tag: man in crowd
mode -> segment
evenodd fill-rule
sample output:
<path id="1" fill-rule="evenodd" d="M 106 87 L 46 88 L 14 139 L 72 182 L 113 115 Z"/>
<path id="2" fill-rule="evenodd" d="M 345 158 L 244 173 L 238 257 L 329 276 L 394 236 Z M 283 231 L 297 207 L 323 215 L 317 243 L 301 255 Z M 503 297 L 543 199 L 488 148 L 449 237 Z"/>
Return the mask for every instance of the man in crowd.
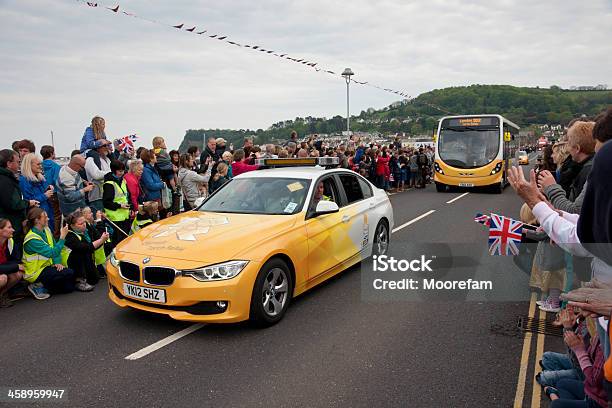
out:
<path id="1" fill-rule="evenodd" d="M 23 221 L 25 220 L 26 210 L 30 207 L 38 206 L 38 201 L 34 200 L 24 200 L 22 194 L 17 177 L 20 166 L 20 162 L 19 154 L 13 150 L 8 149 L 0 150 L 0 192 L 0 218 L 8 219 L 11 223 L 15 231 L 13 236 L 17 242 L 23 241 Z"/>
<path id="2" fill-rule="evenodd" d="M 213 162 L 218 161 L 219 157 L 216 153 L 217 144 L 215 137 L 208 137 L 207 144 L 200 156 L 200 173 L 204 173 L 208 170 L 207 159 L 209 156 Z"/>
<path id="3" fill-rule="evenodd" d="M 66 216 L 80 208 L 86 207 L 86 193 L 90 192 L 94 188 L 93 184 L 88 183 L 84 181 L 79 173 L 84 167 L 86 162 L 84 156 L 77 154 L 71 158 L 69 163 L 61 168 L 56 184 L 56 190 L 60 206 L 61 213 Z"/>

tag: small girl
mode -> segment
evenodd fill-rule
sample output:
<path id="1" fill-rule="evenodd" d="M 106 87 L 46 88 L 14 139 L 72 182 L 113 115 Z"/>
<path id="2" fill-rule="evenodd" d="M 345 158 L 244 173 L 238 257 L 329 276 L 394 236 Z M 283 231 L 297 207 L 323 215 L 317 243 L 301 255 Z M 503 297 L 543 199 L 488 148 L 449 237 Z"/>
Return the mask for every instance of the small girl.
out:
<path id="1" fill-rule="evenodd" d="M 167 149 L 164 138 L 160 136 L 155 136 L 152 141 L 153 149 L 157 159 L 156 167 L 161 177 L 170 187 L 175 194 L 176 190 L 177 181 L 173 163 L 171 158 L 167 151 Z"/>
<path id="2" fill-rule="evenodd" d="M 147 225 L 151 224 L 155 222 L 159 219 L 159 205 L 157 201 L 148 201 L 138 207 L 138 212 L 132 223 L 131 230 L 131 234 L 135 233 Z"/>

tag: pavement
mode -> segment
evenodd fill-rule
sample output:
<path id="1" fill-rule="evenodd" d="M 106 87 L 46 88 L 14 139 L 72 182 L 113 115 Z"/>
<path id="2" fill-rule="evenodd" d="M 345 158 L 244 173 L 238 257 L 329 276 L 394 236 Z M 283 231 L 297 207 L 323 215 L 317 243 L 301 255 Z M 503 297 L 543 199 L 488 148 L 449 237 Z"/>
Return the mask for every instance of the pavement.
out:
<path id="1" fill-rule="evenodd" d="M 281 323 L 263 330 L 245 324 L 197 326 L 130 309 L 120 309 L 110 302 L 103 283 L 92 292 L 53 296 L 46 301 L 20 300 L 10 309 L 0 311 L 2 355 L 0 387 L 64 388 L 66 400 L 60 406 L 89 407 L 339 407 L 485 407 L 540 406 L 540 395 L 532 385 L 533 368 L 541 350 L 548 348 L 548 338 L 528 335 L 530 340 L 512 330 L 519 315 L 528 315 L 530 306 L 526 275 L 516 275 L 515 285 L 523 285 L 525 297 L 516 301 L 494 301 L 365 302 L 362 298 L 360 266 L 353 267 L 294 300 Z M 509 187 L 499 195 L 464 191 L 437 193 L 432 184 L 423 190 L 412 190 L 391 195 L 396 227 L 390 242 L 438 243 L 442 242 L 486 244 L 486 229 L 472 220 L 476 212 L 496 212 L 517 218 L 521 203 Z M 518 274 L 509 257 L 498 262 L 501 273 Z M 0 406 L 27 406 L 2 401 Z M 49 402 L 29 405 L 51 406 Z"/>

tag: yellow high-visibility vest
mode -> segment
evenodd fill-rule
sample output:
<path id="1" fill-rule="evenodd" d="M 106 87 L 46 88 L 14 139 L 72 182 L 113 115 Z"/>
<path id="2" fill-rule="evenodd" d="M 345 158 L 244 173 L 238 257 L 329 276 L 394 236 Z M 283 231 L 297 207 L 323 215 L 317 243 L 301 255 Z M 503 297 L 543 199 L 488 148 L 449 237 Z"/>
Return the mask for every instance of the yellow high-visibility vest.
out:
<path id="1" fill-rule="evenodd" d="M 107 181 L 103 184 L 109 184 L 113 186 L 114 190 L 114 197 L 113 202 L 119 205 L 128 203 L 127 190 L 127 185 L 125 181 L 126 180 L 122 180 L 121 187 L 117 182 L 113 181 Z M 127 220 L 129 217 L 129 209 L 123 208 L 119 208 L 115 210 L 112 210 L 105 208 L 105 213 L 108 219 L 115 222 L 119 222 Z"/>

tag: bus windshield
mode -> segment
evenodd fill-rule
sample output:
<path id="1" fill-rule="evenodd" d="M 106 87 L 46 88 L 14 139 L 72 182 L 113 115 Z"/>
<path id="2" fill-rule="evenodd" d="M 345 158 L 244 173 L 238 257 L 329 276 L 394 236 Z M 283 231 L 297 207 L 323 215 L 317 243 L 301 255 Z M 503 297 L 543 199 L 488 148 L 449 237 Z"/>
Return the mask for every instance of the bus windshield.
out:
<path id="1" fill-rule="evenodd" d="M 501 137 L 499 128 L 450 127 L 442 129 L 439 136 L 438 147 L 438 152 L 442 161 L 451 166 L 465 169 L 481 167 L 490 163 L 497 157 Z"/>

